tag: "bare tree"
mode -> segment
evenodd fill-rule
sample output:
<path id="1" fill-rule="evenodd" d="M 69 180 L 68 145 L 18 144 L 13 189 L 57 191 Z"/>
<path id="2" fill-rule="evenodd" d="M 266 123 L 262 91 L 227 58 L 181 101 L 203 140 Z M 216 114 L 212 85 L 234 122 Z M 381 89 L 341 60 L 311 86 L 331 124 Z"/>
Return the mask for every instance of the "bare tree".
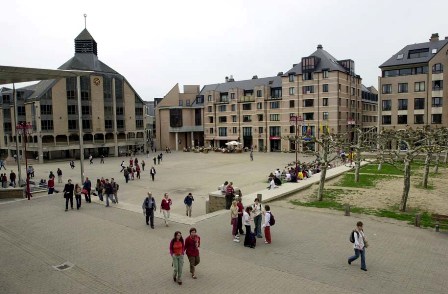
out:
<path id="1" fill-rule="evenodd" d="M 351 146 L 351 150 L 355 150 L 355 182 L 359 183 L 360 177 L 359 175 L 360 173 L 362 158 L 362 152 L 364 152 L 368 150 L 371 150 L 372 146 L 372 142 L 371 140 L 372 138 L 368 135 L 375 135 L 373 136 L 377 135 L 372 133 L 377 130 L 375 129 L 377 128 L 373 127 L 368 130 L 364 131 L 360 128 L 356 128 L 357 136 L 357 143 Z"/>

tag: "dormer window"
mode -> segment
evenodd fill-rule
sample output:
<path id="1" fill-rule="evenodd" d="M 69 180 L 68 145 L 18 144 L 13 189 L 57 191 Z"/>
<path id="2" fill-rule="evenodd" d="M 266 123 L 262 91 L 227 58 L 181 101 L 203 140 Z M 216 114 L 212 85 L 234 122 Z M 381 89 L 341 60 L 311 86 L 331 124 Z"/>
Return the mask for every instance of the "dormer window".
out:
<path id="1" fill-rule="evenodd" d="M 426 57 L 429 55 L 429 48 L 420 48 L 422 49 L 409 50 L 408 57 L 410 59 Z"/>
<path id="2" fill-rule="evenodd" d="M 404 55 L 405 54 L 398 54 L 397 56 L 397 60 L 399 60 L 403 59 Z"/>

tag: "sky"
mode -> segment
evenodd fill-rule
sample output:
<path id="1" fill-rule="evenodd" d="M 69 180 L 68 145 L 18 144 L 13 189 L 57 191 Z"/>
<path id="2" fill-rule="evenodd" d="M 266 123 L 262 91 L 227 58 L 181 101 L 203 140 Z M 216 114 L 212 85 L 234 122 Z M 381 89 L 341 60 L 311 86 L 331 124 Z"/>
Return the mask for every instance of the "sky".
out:
<path id="1" fill-rule="evenodd" d="M 365 85 L 377 87 L 380 71 L 378 66 L 408 44 L 427 42 L 432 33 L 439 33 L 441 39 L 448 35 L 448 0 L 417 1 L 413 0 L 316 0 L 312 1 L 292 0 L 226 0 L 222 1 L 204 0 L 137 1 L 95 0 L 60 1 L 50 0 L 2 1 L 0 65 L 46 68 L 57 68 L 74 55 L 74 39 L 84 28 L 84 14 L 87 14 L 87 28 L 98 44 L 98 58 L 124 76 L 143 99 L 148 101 L 166 95 L 174 85 L 203 85 L 224 82 L 226 76 L 233 75 L 235 80 L 251 79 L 254 74 L 260 77 L 276 76 L 278 72 L 286 72 L 296 63 L 314 52 L 318 44 L 339 60 L 354 59 L 356 74 L 361 76 Z"/>

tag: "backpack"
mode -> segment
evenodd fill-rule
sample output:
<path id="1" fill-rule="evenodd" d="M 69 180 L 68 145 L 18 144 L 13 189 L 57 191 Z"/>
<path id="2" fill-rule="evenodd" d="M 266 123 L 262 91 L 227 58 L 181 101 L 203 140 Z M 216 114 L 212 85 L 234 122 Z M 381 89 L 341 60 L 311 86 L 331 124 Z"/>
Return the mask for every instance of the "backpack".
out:
<path id="1" fill-rule="evenodd" d="M 275 219 L 272 213 L 270 213 L 270 217 L 269 224 L 271 226 L 275 225 Z"/>
<path id="2" fill-rule="evenodd" d="M 355 243 L 355 239 L 354 235 L 355 231 L 359 238 L 359 233 L 354 230 L 352 230 L 352 233 L 351 231 L 349 239 L 351 243 Z"/>

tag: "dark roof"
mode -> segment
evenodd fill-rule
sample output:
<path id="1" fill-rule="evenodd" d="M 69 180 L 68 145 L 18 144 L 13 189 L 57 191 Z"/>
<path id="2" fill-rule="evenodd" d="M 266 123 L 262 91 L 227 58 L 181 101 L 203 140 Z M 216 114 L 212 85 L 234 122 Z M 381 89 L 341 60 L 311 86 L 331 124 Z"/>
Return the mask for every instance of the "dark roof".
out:
<path id="1" fill-rule="evenodd" d="M 75 39 L 75 41 L 78 40 L 94 40 L 94 39 L 91 35 L 87 30 L 88 29 L 84 29 Z"/>
<path id="2" fill-rule="evenodd" d="M 254 79 L 238 81 L 221 83 L 215 84 L 205 85 L 200 92 L 201 95 L 208 91 L 228 92 L 230 89 L 235 88 L 247 90 L 253 90 L 257 86 L 263 85 L 273 87 L 282 87 L 281 76 L 273 76 L 275 77 L 270 77 Z"/>
<path id="3" fill-rule="evenodd" d="M 338 60 L 329 53 L 323 49 L 320 45 L 317 50 L 315 52 L 308 56 L 309 57 L 314 56 L 320 58 L 320 60 L 314 72 L 320 72 L 324 69 L 331 71 L 338 71 L 347 72 L 347 71 L 344 67 L 339 64 Z M 302 74 L 302 64 L 301 62 L 299 63 L 294 65 L 293 68 L 286 72 L 285 75 L 292 74 Z"/>
<path id="4" fill-rule="evenodd" d="M 409 45 L 406 46 L 399 51 L 390 58 L 387 61 L 380 65 L 380 68 L 394 66 L 398 66 L 402 65 L 411 64 L 426 63 L 430 61 L 435 54 L 431 52 L 435 49 L 437 54 L 441 48 L 445 46 L 448 42 L 448 40 L 441 40 L 439 41 L 432 41 L 428 42 Z M 424 57 L 409 59 L 408 56 L 410 50 L 422 49 L 427 48 L 429 49 L 429 53 L 427 57 Z M 403 54 L 403 59 L 397 59 L 399 54 Z"/>
<path id="5" fill-rule="evenodd" d="M 68 70 L 85 70 L 105 73 L 109 73 L 118 74 L 117 72 L 99 60 L 95 54 L 91 53 L 76 53 L 74 57 L 69 60 L 59 67 L 59 69 Z"/>

